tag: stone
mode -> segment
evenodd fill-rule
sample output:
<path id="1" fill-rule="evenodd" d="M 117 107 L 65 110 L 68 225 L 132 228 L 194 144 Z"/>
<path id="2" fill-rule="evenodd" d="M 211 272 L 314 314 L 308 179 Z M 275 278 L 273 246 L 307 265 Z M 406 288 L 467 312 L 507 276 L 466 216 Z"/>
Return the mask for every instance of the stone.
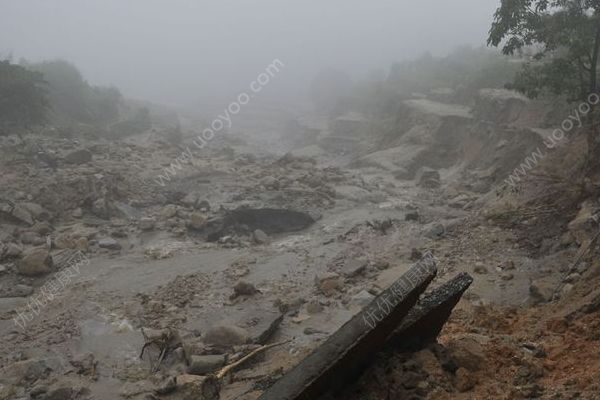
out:
<path id="1" fill-rule="evenodd" d="M 530 296 L 534 303 L 543 303 L 551 301 L 553 298 L 554 292 L 556 287 L 554 283 L 547 279 L 538 279 L 531 282 L 529 289 Z"/>
<path id="2" fill-rule="evenodd" d="M 425 236 L 432 239 L 436 239 L 441 237 L 445 234 L 445 229 L 443 225 L 439 223 L 432 223 L 427 226 Z"/>
<path id="3" fill-rule="evenodd" d="M 205 200 L 202 200 L 201 202 L 200 200 L 196 208 L 200 211 L 205 212 L 209 212 L 211 208 L 209 202 Z"/>
<path id="4" fill-rule="evenodd" d="M 204 336 L 204 342 L 215 345 L 228 346 L 232 346 L 246 344 L 250 341 L 250 334 L 243 328 L 232 325 L 218 325 L 211 328 Z"/>
<path id="5" fill-rule="evenodd" d="M 590 243 L 589 242 L 597 230 L 596 216 L 599 210 L 597 205 L 592 200 L 585 200 L 582 204 L 580 209 L 575 219 L 568 223 L 568 230 L 575 239 L 577 243 L 582 244 Z"/>
<path id="6" fill-rule="evenodd" d="M 263 231 L 259 229 L 256 229 L 253 233 L 253 239 L 255 243 L 260 244 L 265 244 L 269 242 L 269 236 Z"/>
<path id="7" fill-rule="evenodd" d="M 173 205 L 174 204 L 169 204 L 164 207 L 161 211 L 161 217 L 164 219 L 169 219 L 174 218 L 177 214 L 177 206 Z"/>
<path id="8" fill-rule="evenodd" d="M 199 199 L 199 194 L 196 192 L 191 192 L 186 195 L 180 200 L 181 204 L 182 204 L 187 207 L 193 208 L 195 209 L 198 203 Z"/>
<path id="9" fill-rule="evenodd" d="M 207 220 L 204 214 L 195 212 L 190 215 L 189 226 L 191 229 L 200 230 L 204 228 L 206 224 Z"/>
<path id="10" fill-rule="evenodd" d="M 26 385 L 47 377 L 52 369 L 45 359 L 32 358 L 24 361 L 19 361 L 0 370 L 0 375 L 4 383 L 22 386 Z"/>
<path id="11" fill-rule="evenodd" d="M 342 288 L 342 280 L 338 274 L 329 272 L 315 277 L 315 283 L 318 289 L 324 294 L 329 297 L 334 295 L 338 290 Z"/>
<path id="12" fill-rule="evenodd" d="M 83 216 L 83 210 L 80 208 L 76 208 L 72 213 L 71 215 L 75 218 L 82 218 Z"/>
<path id="13" fill-rule="evenodd" d="M 574 287 L 574 285 L 570 283 L 567 283 L 562 287 L 561 292 L 561 296 L 565 296 L 566 295 L 572 291 Z"/>
<path id="14" fill-rule="evenodd" d="M 581 278 L 581 274 L 580 274 L 576 272 L 569 274 L 566 278 L 565 276 L 564 282 L 569 283 L 573 283 L 579 281 Z"/>
<path id="15" fill-rule="evenodd" d="M 488 274 L 488 270 L 483 263 L 479 262 L 476 262 L 475 265 L 474 269 L 474 273 L 482 275 L 487 274 Z"/>
<path id="16" fill-rule="evenodd" d="M 176 380 L 177 386 L 176 388 L 177 398 L 183 400 L 218 400 L 220 397 L 219 393 L 220 391 L 220 385 L 217 378 L 210 376 L 202 376 L 187 374 L 177 376 Z"/>
<path id="17" fill-rule="evenodd" d="M 271 176 L 267 176 L 261 180 L 261 185 L 268 189 L 275 189 L 275 190 L 279 189 L 279 182 L 275 177 Z"/>
<path id="18" fill-rule="evenodd" d="M 511 260 L 507 260 L 502 263 L 500 267 L 501 269 L 506 271 L 511 270 L 515 270 L 515 265 L 513 261 Z"/>
<path id="19" fill-rule="evenodd" d="M 53 264 L 52 258 L 47 250 L 42 248 L 36 248 L 25 253 L 22 259 L 18 262 L 17 267 L 18 273 L 27 276 L 36 276 L 46 274 L 51 272 Z"/>
<path id="20" fill-rule="evenodd" d="M 344 265 L 341 271 L 344 277 L 351 278 L 361 275 L 365 273 L 368 265 L 368 261 L 354 258 L 353 259 L 347 260 Z"/>
<path id="21" fill-rule="evenodd" d="M 460 392 L 466 392 L 472 390 L 475 386 L 477 382 L 473 376 L 471 372 L 466 369 L 461 367 L 456 372 L 456 378 L 455 383 L 456 389 Z"/>
<path id="22" fill-rule="evenodd" d="M 420 220 L 420 216 L 418 212 L 416 211 L 410 211 L 412 212 L 408 212 L 405 216 L 405 221 L 413 221 L 417 222 Z"/>
<path id="23" fill-rule="evenodd" d="M 439 172 L 431 168 L 427 167 L 422 167 L 417 171 L 415 179 L 416 183 L 419 187 L 428 188 L 433 189 L 431 188 L 436 188 L 440 186 L 440 177 Z"/>
<path id="24" fill-rule="evenodd" d="M 472 372 L 477 372 L 483 368 L 486 359 L 483 347 L 479 341 L 472 337 L 467 336 L 453 341 L 448 344 L 448 350 L 459 368 L 462 367 Z"/>
<path id="25" fill-rule="evenodd" d="M 371 303 L 371 301 L 376 297 L 372 295 L 372 294 L 365 290 L 363 290 L 358 293 L 352 297 L 351 302 L 356 305 L 362 308 L 366 306 Z"/>
<path id="26" fill-rule="evenodd" d="M 3 265 L 0 265 L 0 274 L 3 274 L 7 272 L 7 267 Z"/>
<path id="27" fill-rule="evenodd" d="M 66 155 L 64 159 L 66 163 L 74 164 L 78 165 L 87 163 L 92 161 L 92 153 L 85 149 L 81 149 L 72 152 Z"/>
<path id="28" fill-rule="evenodd" d="M 4 254 L 6 257 L 17 257 L 21 255 L 23 251 L 21 247 L 14 243 L 9 243 L 6 248 L 6 250 Z"/>
<path id="29" fill-rule="evenodd" d="M 22 207 L 31 215 L 37 220 L 40 221 L 50 220 L 50 213 L 46 210 L 40 205 L 36 203 L 26 202 L 27 203 L 22 203 Z"/>
<path id="30" fill-rule="evenodd" d="M 40 235 L 35 232 L 31 231 L 26 231 L 28 232 L 23 232 L 20 237 L 20 240 L 22 244 L 38 246 L 44 243 L 45 243 L 45 239 L 43 239 Z"/>
<path id="31" fill-rule="evenodd" d="M 11 204 L 3 202 L 0 202 L 0 214 L 4 214 L 10 219 L 18 223 L 23 224 L 31 227 L 34 223 L 33 217 L 29 211 L 22 205 L 16 204 Z"/>
<path id="32" fill-rule="evenodd" d="M 108 202 L 104 199 L 102 198 L 94 201 L 91 208 L 92 213 L 98 218 L 108 220 L 110 215 Z"/>
<path id="33" fill-rule="evenodd" d="M 501 279 L 505 281 L 509 281 L 514 279 L 514 275 L 513 274 L 508 272 L 505 272 L 500 275 Z"/>
<path id="34" fill-rule="evenodd" d="M 81 375 L 85 375 L 92 376 L 96 374 L 96 367 L 98 363 L 93 353 L 84 353 L 76 354 L 71 361 L 71 364 L 76 368 L 76 372 Z"/>
<path id="35" fill-rule="evenodd" d="M 221 354 L 219 355 L 191 355 L 189 362 L 189 366 L 187 370 L 188 373 L 194 375 L 206 375 L 216 371 L 226 364 L 226 355 Z"/>
<path id="36" fill-rule="evenodd" d="M 75 390 L 71 387 L 67 386 L 63 386 L 48 391 L 43 398 L 45 400 L 70 400 L 74 399 L 76 394 Z"/>
<path id="37" fill-rule="evenodd" d="M 234 297 L 243 296 L 251 296 L 257 293 L 259 293 L 259 290 L 251 283 L 244 281 L 239 281 L 234 287 Z"/>
<path id="38" fill-rule="evenodd" d="M 376 269 L 381 270 L 385 270 L 389 268 L 390 267 L 390 263 L 384 260 L 376 260 L 373 265 Z"/>
<path id="39" fill-rule="evenodd" d="M 119 250 L 122 248 L 119 242 L 112 238 L 103 238 L 98 241 L 99 248 L 103 248 L 113 250 Z"/>
<path id="40" fill-rule="evenodd" d="M 150 231 L 154 229 L 156 224 L 156 220 L 153 218 L 145 217 L 147 218 L 141 218 L 138 225 L 139 229 L 143 231 Z"/>
<path id="41" fill-rule="evenodd" d="M 44 236 L 50 234 L 54 229 L 48 222 L 44 221 L 35 224 L 31 229 L 40 235 Z"/>

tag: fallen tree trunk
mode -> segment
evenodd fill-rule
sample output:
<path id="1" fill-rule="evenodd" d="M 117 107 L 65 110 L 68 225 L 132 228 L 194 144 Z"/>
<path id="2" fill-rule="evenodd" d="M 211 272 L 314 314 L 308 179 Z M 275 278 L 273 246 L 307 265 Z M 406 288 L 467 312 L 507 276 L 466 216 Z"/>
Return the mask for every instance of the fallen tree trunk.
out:
<path id="1" fill-rule="evenodd" d="M 422 298 L 403 321 L 399 328 L 395 331 L 389 341 L 389 346 L 397 348 L 420 348 L 424 345 L 435 341 L 451 314 L 453 309 L 460 300 L 465 291 L 469 288 L 474 279 L 467 273 L 461 273 L 454 278 L 422 297 Z"/>
<path id="2" fill-rule="evenodd" d="M 390 287 L 374 299 L 369 305 L 332 335 L 324 344 L 316 349 L 299 364 L 278 381 L 259 398 L 259 400 L 312 400 L 331 391 L 337 391 L 355 380 L 372 361 L 374 356 L 384 348 L 388 339 L 414 306 L 437 272 L 433 258 L 425 257 L 423 261 L 419 262 Z"/>

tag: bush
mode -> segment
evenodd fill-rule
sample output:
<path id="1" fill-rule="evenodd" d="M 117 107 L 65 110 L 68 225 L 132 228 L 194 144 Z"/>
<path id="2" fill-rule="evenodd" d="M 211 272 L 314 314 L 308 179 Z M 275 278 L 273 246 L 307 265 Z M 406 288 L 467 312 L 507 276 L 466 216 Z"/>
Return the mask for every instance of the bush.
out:
<path id="1" fill-rule="evenodd" d="M 12 64 L 9 60 L 0 61 L 0 134 L 5 134 L 9 133 L 13 130 L 26 129 L 32 126 L 42 124 L 46 121 L 46 113 L 48 106 L 48 100 L 46 86 L 41 73 L 30 71 L 20 66 Z"/>
<path id="2" fill-rule="evenodd" d="M 122 97 L 118 89 L 110 87 L 97 87 L 89 85 L 83 78 L 79 70 L 69 62 L 61 60 L 56 60 L 30 64 L 24 63 L 28 68 L 42 74 L 44 79 L 48 84 L 48 88 L 51 107 L 55 118 L 61 122 L 76 122 L 101 125 L 106 125 L 119 120 L 119 107 Z"/>

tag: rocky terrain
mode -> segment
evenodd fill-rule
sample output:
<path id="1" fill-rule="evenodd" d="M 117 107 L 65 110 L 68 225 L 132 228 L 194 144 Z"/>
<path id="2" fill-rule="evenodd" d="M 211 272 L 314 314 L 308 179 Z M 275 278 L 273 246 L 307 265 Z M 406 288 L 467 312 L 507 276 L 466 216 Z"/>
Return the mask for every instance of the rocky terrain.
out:
<path id="1" fill-rule="evenodd" d="M 288 152 L 269 151 L 252 135 L 233 132 L 217 138 L 172 169 L 192 137 L 177 145 L 157 131 L 123 140 L 65 139 L 57 135 L 0 137 L 0 363 L 0 399 L 213 399 L 254 399 L 399 277 L 428 250 L 432 252 L 440 270 L 434 287 L 458 272 L 469 272 L 475 279 L 435 345 L 379 355 L 376 364 L 338 398 L 351 399 L 487 399 L 492 398 L 597 399 L 600 392 L 598 264 L 596 258 L 598 198 L 586 196 L 568 176 L 568 161 L 576 158 L 577 140 L 556 149 L 517 191 L 504 181 L 545 139 L 555 116 L 509 92 L 482 91 L 476 107 L 440 102 L 434 97 L 407 100 L 394 123 L 394 134 L 373 135 L 369 119 L 351 114 L 312 129 Z M 167 180 L 159 178 L 169 166 L 174 173 Z M 542 119 L 546 126 L 531 126 Z"/>

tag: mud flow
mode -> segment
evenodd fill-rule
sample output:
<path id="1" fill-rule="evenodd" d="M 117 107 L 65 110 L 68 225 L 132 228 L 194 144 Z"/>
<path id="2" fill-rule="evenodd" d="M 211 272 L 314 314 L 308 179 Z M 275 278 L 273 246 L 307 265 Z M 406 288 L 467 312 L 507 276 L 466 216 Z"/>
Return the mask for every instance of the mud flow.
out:
<path id="1" fill-rule="evenodd" d="M 86 8 L 73 1 L 39 2 L 25 0 L 4 5 L 0 16 L 0 184 L 0 400 L 375 400 L 600 399 L 600 147 L 595 139 L 599 98 L 588 93 L 598 58 L 600 9 L 590 2 L 490 1 L 497 4 L 423 6 L 414 0 L 384 5 L 337 1 L 293 7 L 266 3 L 159 2 L 86 2 Z M 479 32 L 475 44 L 489 39 L 490 48 L 456 47 L 467 28 Z M 42 59 L 61 54 L 73 56 L 71 61 Z M 513 55 L 494 48 L 506 42 Z M 424 43 L 435 35 L 441 43 Z M 86 51 L 75 48 L 85 40 Z"/>

